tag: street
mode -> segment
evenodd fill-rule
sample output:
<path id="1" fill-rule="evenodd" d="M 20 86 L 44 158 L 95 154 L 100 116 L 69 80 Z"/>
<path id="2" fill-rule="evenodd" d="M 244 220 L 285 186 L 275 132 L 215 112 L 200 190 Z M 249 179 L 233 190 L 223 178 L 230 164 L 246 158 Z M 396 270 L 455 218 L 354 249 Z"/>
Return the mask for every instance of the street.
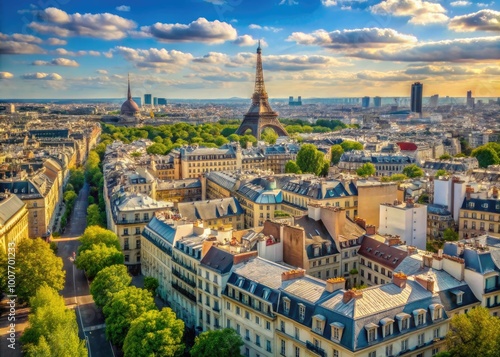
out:
<path id="1" fill-rule="evenodd" d="M 106 339 L 104 326 L 104 317 L 101 311 L 96 307 L 90 294 L 89 284 L 83 271 L 76 268 L 73 262 L 73 252 L 76 252 L 80 244 L 78 239 L 83 233 L 86 227 L 86 212 L 88 204 L 89 186 L 86 182 L 80 192 L 64 235 L 57 240 L 58 246 L 58 254 L 63 260 L 66 277 L 65 285 L 61 293 L 65 300 L 67 306 L 75 308 L 76 316 L 79 328 L 80 338 L 84 339 L 88 341 L 89 356 L 94 357 L 106 357 L 115 356 L 110 343 Z"/>

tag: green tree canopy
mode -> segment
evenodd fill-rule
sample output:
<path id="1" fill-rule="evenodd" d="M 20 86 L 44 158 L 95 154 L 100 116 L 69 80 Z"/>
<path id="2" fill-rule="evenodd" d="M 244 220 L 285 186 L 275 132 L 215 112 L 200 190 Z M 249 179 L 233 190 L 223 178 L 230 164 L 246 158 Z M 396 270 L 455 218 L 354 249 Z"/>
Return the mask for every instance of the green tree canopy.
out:
<path id="1" fill-rule="evenodd" d="M 246 148 L 247 147 L 247 143 L 252 143 L 253 147 L 254 146 L 257 144 L 257 140 L 253 135 L 247 134 L 246 135 L 240 136 L 239 141 L 242 148 Z"/>
<path id="2" fill-rule="evenodd" d="M 460 235 L 451 228 L 446 228 L 443 232 L 443 239 L 446 241 L 457 241 Z"/>
<path id="3" fill-rule="evenodd" d="M 467 314 L 457 314 L 452 317 L 449 330 L 446 339 L 448 350 L 452 356 L 457 357 L 482 356 L 483 357 L 498 357 L 500 349 L 500 320 L 496 317 L 490 315 L 489 309 L 480 306 L 470 310 Z"/>
<path id="4" fill-rule="evenodd" d="M 83 269 L 86 273 L 89 279 L 93 279 L 102 269 L 117 264 L 124 264 L 124 257 L 122 252 L 118 250 L 113 246 L 109 247 L 103 243 L 99 243 L 93 245 L 90 249 L 80 252 L 76 259 L 76 265 L 79 269 Z"/>
<path id="5" fill-rule="evenodd" d="M 424 171 L 419 167 L 415 164 L 413 164 L 406 166 L 403 170 L 403 174 L 410 178 L 416 178 L 421 177 L 424 175 Z"/>
<path id="6" fill-rule="evenodd" d="M 344 151 L 344 152 L 356 150 L 363 150 L 363 144 L 362 144 L 358 142 L 349 140 L 344 140 L 340 145 Z"/>
<path id="7" fill-rule="evenodd" d="M 488 167 L 490 165 L 495 165 L 500 163 L 500 159 L 496 151 L 490 146 L 480 146 L 472 151 L 471 156 L 475 157 L 478 161 L 479 165 L 479 167 L 484 168 Z"/>
<path id="8" fill-rule="evenodd" d="M 324 165 L 324 154 L 320 151 L 312 144 L 305 144 L 301 146 L 296 158 L 296 162 L 299 167 L 303 173 L 312 173 L 316 175 L 320 175 Z"/>
<path id="9" fill-rule="evenodd" d="M 166 154 L 166 153 L 168 149 L 163 143 L 155 143 L 151 145 L 150 145 L 146 150 L 148 154 L 153 154 L 162 155 Z"/>
<path id="10" fill-rule="evenodd" d="M 275 144 L 279 136 L 278 135 L 273 129 L 269 128 L 265 128 L 262 133 L 261 136 L 261 140 L 262 140 L 269 144 Z"/>
<path id="11" fill-rule="evenodd" d="M 241 346 L 244 344 L 240 336 L 236 331 L 230 328 L 224 328 L 226 329 L 208 331 L 204 332 L 197 337 L 196 337 L 194 345 L 190 351 L 191 357 L 242 357 L 240 350 Z"/>
<path id="12" fill-rule="evenodd" d="M 83 235 L 79 239 L 81 244 L 78 250 L 79 254 L 86 250 L 91 249 L 92 245 L 100 243 L 104 243 L 107 247 L 114 247 L 118 250 L 121 250 L 120 244 L 117 235 L 113 232 L 104 228 L 97 226 L 88 226 L 85 230 Z"/>
<path id="13" fill-rule="evenodd" d="M 65 273 L 63 269 L 63 263 L 61 258 L 56 256 L 50 247 L 50 245 L 38 237 L 37 239 L 24 239 L 20 241 L 17 248 L 16 261 L 16 279 L 17 283 L 16 290 L 18 297 L 21 301 L 28 301 L 30 297 L 34 296 L 39 288 L 45 284 L 50 287 L 58 291 L 64 287 Z"/>
<path id="14" fill-rule="evenodd" d="M 439 159 L 440 160 L 450 160 L 452 158 L 451 155 L 447 154 L 444 154 L 440 156 Z"/>
<path id="15" fill-rule="evenodd" d="M 132 280 L 131 276 L 128 274 L 126 266 L 122 264 L 117 264 L 105 268 L 98 272 L 90 287 L 90 291 L 97 306 L 102 307 L 106 305 L 110 300 L 113 294 L 118 292 L 129 286 Z"/>
<path id="16" fill-rule="evenodd" d="M 75 191 L 65 191 L 63 195 L 64 202 L 67 204 L 73 204 L 77 198 L 77 193 L 76 195 Z"/>
<path id="17" fill-rule="evenodd" d="M 341 145 L 336 144 L 331 147 L 331 163 L 335 165 L 339 163 L 341 157 L 344 152 L 344 150 Z"/>
<path id="18" fill-rule="evenodd" d="M 133 286 L 129 286 L 114 294 L 109 302 L 104 306 L 103 311 L 106 317 L 105 321 L 106 325 L 106 336 L 111 342 L 118 346 L 123 346 L 124 341 L 132 322 L 142 314 L 147 311 L 156 309 L 153 297 L 147 290 L 138 288 Z"/>
<path id="19" fill-rule="evenodd" d="M 74 188 L 75 193 L 79 193 L 79 192 L 83 186 L 85 181 L 84 170 L 80 168 L 81 169 L 77 169 L 73 168 L 71 169 L 70 170 L 70 175 L 69 179 L 68 184 L 71 184 Z"/>
<path id="20" fill-rule="evenodd" d="M 439 169 L 435 174 L 435 177 L 445 176 L 449 174 L 448 173 L 447 171 L 443 169 Z"/>
<path id="21" fill-rule="evenodd" d="M 407 179 L 406 175 L 402 174 L 394 174 L 390 176 L 383 176 L 381 179 L 382 182 L 398 182 L 403 181 Z"/>
<path id="22" fill-rule="evenodd" d="M 182 356 L 184 351 L 184 345 L 182 342 L 184 331 L 184 322 L 176 317 L 176 314 L 169 308 L 165 308 L 160 311 L 156 310 L 150 310 L 143 313 L 131 323 L 130 328 L 124 341 L 123 351 L 125 357 L 143 357 L 160 356 L 169 357 Z"/>
<path id="23" fill-rule="evenodd" d="M 292 161 L 288 161 L 285 165 L 285 173 L 294 173 L 298 174 L 302 173 L 301 169 L 300 168 L 295 161 L 291 160 Z"/>
<path id="24" fill-rule="evenodd" d="M 29 326 L 24 332 L 21 339 L 24 349 L 29 357 L 36 356 L 49 356 L 62 357 L 67 356 L 86 357 L 88 353 L 85 345 L 85 341 L 79 339 L 75 312 L 66 308 L 64 299 L 58 295 L 57 291 L 43 284 L 36 293 L 30 300 L 31 308 L 31 312 L 29 316 Z M 43 355 L 47 350 L 51 353 Z"/>
<path id="25" fill-rule="evenodd" d="M 371 163 L 370 164 L 369 162 L 364 164 L 356 170 L 357 175 L 363 177 L 368 177 L 374 175 L 376 172 L 375 166 Z"/>
<path id="26" fill-rule="evenodd" d="M 96 204 L 90 204 L 87 209 L 87 226 L 89 226 L 102 225 L 101 218 L 101 213 L 98 205 Z M 89 198 L 94 198 L 91 196 L 89 196 Z"/>
<path id="27" fill-rule="evenodd" d="M 158 279 L 154 278 L 155 277 L 146 276 L 144 279 L 144 288 L 149 291 L 154 295 L 155 295 L 156 290 L 159 286 L 159 284 Z"/>

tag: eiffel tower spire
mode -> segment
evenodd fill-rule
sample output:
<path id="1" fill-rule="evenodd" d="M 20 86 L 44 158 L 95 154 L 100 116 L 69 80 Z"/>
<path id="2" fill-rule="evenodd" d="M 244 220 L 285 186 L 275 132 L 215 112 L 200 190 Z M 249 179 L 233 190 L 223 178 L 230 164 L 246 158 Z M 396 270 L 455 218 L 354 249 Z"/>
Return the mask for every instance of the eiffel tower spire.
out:
<path id="1" fill-rule="evenodd" d="M 251 106 L 246 114 L 245 113 L 244 119 L 239 128 L 237 129 L 236 134 L 240 135 L 244 135 L 247 130 L 251 130 L 253 136 L 260 140 L 262 130 L 267 127 L 273 128 L 279 136 L 288 136 L 288 134 L 277 118 L 278 114 L 273 111 L 268 101 L 268 95 L 265 88 L 261 55 L 262 51 L 260 41 L 257 50 L 257 58 L 255 84 L 254 92 L 252 96 L 252 101 Z"/>
<path id="2" fill-rule="evenodd" d="M 129 101 L 132 97 L 131 95 L 130 80 L 130 76 L 128 73 L 128 91 L 127 98 Z"/>

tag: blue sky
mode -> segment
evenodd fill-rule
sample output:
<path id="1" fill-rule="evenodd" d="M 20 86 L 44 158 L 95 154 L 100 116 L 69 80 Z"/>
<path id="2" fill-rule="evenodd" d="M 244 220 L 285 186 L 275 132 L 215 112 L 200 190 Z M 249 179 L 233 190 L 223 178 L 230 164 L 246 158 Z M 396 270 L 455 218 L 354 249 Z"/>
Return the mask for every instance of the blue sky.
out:
<path id="1" fill-rule="evenodd" d="M 131 76 L 133 96 L 141 96 L 146 93 L 169 98 L 207 98 L 250 97 L 253 89 L 256 42 L 262 40 L 266 86 L 270 97 L 286 97 L 290 95 L 307 97 L 408 96 L 410 84 L 415 81 L 424 82 L 424 95 L 463 96 L 468 89 L 477 97 L 500 97 L 500 5 L 493 2 L 454 0 L 174 0 L 130 2 L 116 1 L 41 0 L 37 2 L 0 2 L 0 98 L 82 98 L 121 97 L 125 96 L 127 72 Z"/>

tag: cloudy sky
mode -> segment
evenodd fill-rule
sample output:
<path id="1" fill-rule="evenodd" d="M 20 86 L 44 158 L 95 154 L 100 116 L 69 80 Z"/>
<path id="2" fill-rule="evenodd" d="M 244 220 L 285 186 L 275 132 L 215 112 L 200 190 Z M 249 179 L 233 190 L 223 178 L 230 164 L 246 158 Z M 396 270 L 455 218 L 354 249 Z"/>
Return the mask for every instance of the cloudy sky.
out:
<path id="1" fill-rule="evenodd" d="M 309 97 L 408 96 L 411 82 L 418 81 L 424 82 L 424 95 L 463 96 L 469 88 L 476 97 L 500 97 L 500 3 L 459 0 L 183 0 L 102 1 L 53 0 L 48 2 L 0 1 L 0 98 L 117 98 L 125 96 L 127 72 L 131 77 L 133 96 L 140 96 L 146 93 L 169 98 L 211 98 L 248 97 L 252 94 L 257 40 L 262 40 L 265 78 L 270 97 L 304 96 Z"/>

